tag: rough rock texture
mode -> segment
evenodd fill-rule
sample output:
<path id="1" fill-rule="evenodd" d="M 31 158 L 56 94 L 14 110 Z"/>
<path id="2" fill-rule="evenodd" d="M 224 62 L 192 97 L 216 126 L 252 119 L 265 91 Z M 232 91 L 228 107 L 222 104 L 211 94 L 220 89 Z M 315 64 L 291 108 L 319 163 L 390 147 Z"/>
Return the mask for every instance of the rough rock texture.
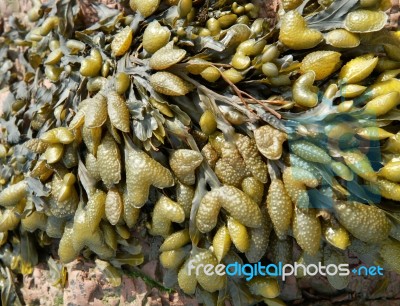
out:
<path id="1" fill-rule="evenodd" d="M 91 262 L 83 262 L 77 260 L 66 265 L 68 273 L 68 280 L 65 288 L 63 289 L 58 285 L 53 285 L 51 281 L 50 273 L 46 264 L 41 264 L 34 268 L 34 272 L 30 275 L 24 277 L 21 291 L 24 302 L 28 305 L 66 305 L 70 306 L 79 305 L 91 305 L 95 306 L 106 305 L 114 306 L 121 305 L 172 305 L 176 306 L 191 305 L 199 305 L 196 301 L 179 294 L 175 292 L 170 294 L 150 287 L 141 278 L 132 278 L 128 276 L 122 276 L 122 282 L 120 286 L 114 287 L 106 280 L 104 274 Z M 149 276 L 154 276 L 158 263 L 153 260 L 142 266 L 141 271 Z"/>
<path id="2" fill-rule="evenodd" d="M 103 274 L 92 262 L 82 262 L 77 260 L 67 265 L 68 281 L 64 290 L 59 286 L 52 285 L 49 271 L 45 263 L 36 266 L 32 275 L 24 277 L 21 291 L 24 302 L 28 305 L 65 305 L 69 306 L 82 305 L 91 305 L 95 306 L 108 305 L 112 306 L 167 305 L 179 306 L 188 305 L 200 305 L 197 301 L 177 292 L 169 294 L 150 287 L 141 279 L 123 275 L 121 285 L 117 287 L 112 287 Z M 340 291 L 333 289 L 324 277 L 318 276 L 297 279 L 293 276 L 288 277 L 282 288 L 281 298 L 294 305 L 346 305 L 350 306 L 363 305 L 373 306 L 384 305 L 400 305 L 400 276 L 392 272 L 385 272 L 385 276 L 381 277 L 352 276 L 348 288 Z M 151 277 L 156 278 L 159 268 L 157 260 L 153 260 L 142 266 L 141 272 Z M 355 258 L 350 264 L 360 264 L 359 260 Z"/>

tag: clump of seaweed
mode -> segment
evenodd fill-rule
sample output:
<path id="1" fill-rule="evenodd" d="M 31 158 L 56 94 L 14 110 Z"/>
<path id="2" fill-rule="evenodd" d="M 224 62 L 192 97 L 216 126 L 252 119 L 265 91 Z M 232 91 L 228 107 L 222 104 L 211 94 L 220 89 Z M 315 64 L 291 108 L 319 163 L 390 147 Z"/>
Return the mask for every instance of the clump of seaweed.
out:
<path id="1" fill-rule="evenodd" d="M 58 261 L 65 265 L 80 256 L 94 258 L 117 279 L 121 266 L 138 266 L 146 260 L 133 233 L 140 228 L 146 235 L 161 236 L 164 241 L 159 250 L 160 263 L 170 271 L 168 285 L 209 303 L 219 303 L 230 295 L 235 306 L 264 301 L 272 306 L 281 303 L 278 279 L 257 277 L 248 282 L 243 278 L 200 273 L 195 277 L 188 275 L 188 266 L 235 262 L 252 263 L 262 260 L 293 262 L 289 257 L 295 242 L 303 252 L 296 261 L 307 263 L 311 257 L 321 257 L 326 264 L 347 262 L 347 248 L 361 255 L 366 246 L 379 248 L 375 258 L 387 269 L 399 272 L 398 202 L 400 198 L 400 136 L 398 128 L 400 95 L 400 34 L 385 28 L 387 1 L 282 1 L 277 24 L 271 24 L 260 15 L 260 6 L 242 1 L 130 1 L 130 7 L 119 10 L 92 3 L 99 20 L 87 27 L 82 26 L 80 2 L 61 0 L 43 4 L 36 0 L 28 15 L 30 24 L 10 19 L 10 30 L 0 36 L 0 88 L 8 87 L 9 93 L 4 103 L 0 125 L 0 236 L 2 300 L 9 304 L 17 296 L 8 295 L 12 273 L 30 274 L 38 261 L 37 249 L 58 243 Z M 327 279 L 335 289 L 344 289 L 349 278 L 336 276 Z"/>

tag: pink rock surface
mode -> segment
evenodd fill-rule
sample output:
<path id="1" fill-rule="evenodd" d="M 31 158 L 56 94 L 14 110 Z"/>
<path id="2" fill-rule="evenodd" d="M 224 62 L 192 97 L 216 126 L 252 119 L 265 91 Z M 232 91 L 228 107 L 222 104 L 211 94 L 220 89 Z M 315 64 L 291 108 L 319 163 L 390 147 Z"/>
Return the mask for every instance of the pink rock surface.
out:
<path id="1" fill-rule="evenodd" d="M 82 263 L 78 260 L 66 265 L 68 273 L 68 280 L 65 288 L 53 284 L 48 267 L 43 263 L 34 268 L 32 275 L 25 276 L 20 286 L 24 302 L 28 305 L 66 305 L 70 306 L 81 305 L 101 306 L 105 305 L 118 306 L 163 305 L 181 306 L 186 305 L 196 306 L 200 304 L 195 300 L 178 292 L 169 293 L 163 292 L 146 284 L 142 279 L 123 275 L 120 286 L 114 287 L 109 283 L 102 272 L 91 262 Z M 392 272 L 385 272 L 384 277 L 351 276 L 349 286 L 340 292 L 332 288 L 324 277 L 318 276 L 297 279 L 291 275 L 282 285 L 281 298 L 295 305 L 368 305 L 372 306 L 385 305 L 400 305 L 400 276 Z M 154 260 L 142 266 L 140 272 L 150 277 L 158 278 L 155 271 L 161 271 L 158 262 Z"/>
<path id="2" fill-rule="evenodd" d="M 113 287 L 106 279 L 104 274 L 91 262 L 87 262 L 83 263 L 77 260 L 66 265 L 68 273 L 68 280 L 65 288 L 53 284 L 48 267 L 44 264 L 40 264 L 36 267 L 31 275 L 25 276 L 21 285 L 21 292 L 24 302 L 28 305 L 42 305 L 46 306 L 55 305 L 82 306 L 80 305 L 101 306 L 105 305 L 116 306 L 163 305 L 181 306 L 188 305 L 198 306 L 197 301 L 176 292 L 170 294 L 148 286 L 141 278 L 134 278 L 124 275 L 122 277 L 121 285 L 117 287 Z M 141 272 L 149 276 L 154 273 L 157 268 L 157 261 L 151 261 L 143 266 Z"/>

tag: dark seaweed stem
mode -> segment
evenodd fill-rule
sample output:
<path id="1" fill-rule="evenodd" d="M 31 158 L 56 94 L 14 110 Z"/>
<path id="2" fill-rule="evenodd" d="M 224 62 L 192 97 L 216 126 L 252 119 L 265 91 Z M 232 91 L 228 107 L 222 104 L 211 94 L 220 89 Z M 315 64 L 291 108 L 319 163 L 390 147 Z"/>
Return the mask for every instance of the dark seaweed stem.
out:
<path id="1" fill-rule="evenodd" d="M 268 165 L 268 170 L 271 180 L 274 180 L 279 178 L 280 176 L 280 172 L 278 163 L 276 161 L 268 160 L 267 167 Z"/>
<path id="2" fill-rule="evenodd" d="M 222 185 L 215 174 L 211 169 L 207 163 L 203 162 L 201 166 L 197 175 L 197 184 L 194 197 L 192 203 L 192 205 L 190 214 L 190 218 L 189 231 L 192 242 L 193 245 L 197 245 L 201 237 L 196 225 L 196 217 L 199 206 L 201 201 L 208 191 L 207 184 L 211 189 L 221 187 Z"/>
<path id="3" fill-rule="evenodd" d="M 193 247 L 194 246 L 196 246 L 200 240 L 201 239 L 201 235 L 196 225 L 196 218 L 197 212 L 199 208 L 200 202 L 207 192 L 206 183 L 205 172 L 203 168 L 201 167 L 197 175 L 197 184 L 194 197 L 192 203 L 192 205 L 190 213 L 189 232 Z"/>
<path id="4" fill-rule="evenodd" d="M 209 96 L 213 96 L 215 99 L 230 105 L 247 116 L 249 118 L 250 122 L 255 122 L 260 119 L 259 118 L 258 116 L 251 111 L 244 107 L 240 106 L 241 102 L 239 98 L 240 97 L 235 96 L 229 97 L 222 95 L 219 94 L 210 89 L 198 82 L 188 76 L 187 74 L 177 70 L 174 70 L 174 73 L 189 82 L 196 86 L 196 87 L 204 92 Z"/>
<path id="5" fill-rule="evenodd" d="M 292 102 L 280 99 L 273 100 L 271 99 L 267 99 L 263 100 L 252 98 L 244 98 L 245 101 L 249 104 L 260 104 L 260 101 L 262 106 L 265 102 L 266 103 L 273 105 L 284 105 Z M 279 118 L 283 117 L 278 113 L 279 117 L 277 116 Z"/>
<path id="6" fill-rule="evenodd" d="M 264 104 L 260 101 L 249 94 L 241 90 L 234 84 L 222 73 L 220 73 L 221 77 L 226 81 L 238 96 L 243 103 L 250 111 L 250 112 L 254 113 L 254 112 L 248 105 L 246 101 L 243 97 L 244 94 L 246 96 L 255 102 L 259 104 L 267 111 L 274 115 L 279 119 L 281 118 L 281 115 L 274 110 Z"/>
<path id="7" fill-rule="evenodd" d="M 233 141 L 235 131 L 231 124 L 228 122 L 222 113 L 217 105 L 214 97 L 212 96 L 208 96 L 205 92 L 204 94 L 200 88 L 199 91 L 198 89 L 200 101 L 203 103 L 217 115 L 217 122 L 219 129 L 223 132 L 225 136 L 228 141 Z"/>
<path id="8" fill-rule="evenodd" d="M 146 284 L 152 288 L 156 288 L 161 291 L 166 292 L 170 294 L 176 291 L 174 290 L 166 287 L 161 284 L 138 269 L 133 267 L 128 270 L 123 270 L 125 275 L 135 278 L 141 278 Z"/>
<path id="9" fill-rule="evenodd" d="M 221 77 L 225 80 L 236 94 L 239 101 L 237 102 L 244 104 L 246 111 L 244 111 L 244 108 L 240 108 L 236 107 L 236 103 L 232 104 L 231 99 L 227 99 L 227 97 L 223 98 L 224 96 L 218 94 L 197 82 L 191 78 L 186 75 L 188 74 L 181 73 L 176 70 L 173 72 L 191 83 L 209 94 L 213 95 L 218 100 L 220 100 L 235 107 L 240 111 L 245 114 L 251 119 L 252 117 L 257 116 L 254 112 L 248 105 L 247 99 L 242 96 L 246 96 L 250 100 L 262 106 L 265 110 L 269 112 L 275 116 L 279 119 L 281 119 L 281 115 L 273 109 L 264 104 L 263 102 L 255 98 L 251 95 L 241 90 L 233 83 L 222 73 L 220 73 Z M 217 69 L 217 66 L 221 66 L 223 64 L 213 64 L 211 66 Z"/>

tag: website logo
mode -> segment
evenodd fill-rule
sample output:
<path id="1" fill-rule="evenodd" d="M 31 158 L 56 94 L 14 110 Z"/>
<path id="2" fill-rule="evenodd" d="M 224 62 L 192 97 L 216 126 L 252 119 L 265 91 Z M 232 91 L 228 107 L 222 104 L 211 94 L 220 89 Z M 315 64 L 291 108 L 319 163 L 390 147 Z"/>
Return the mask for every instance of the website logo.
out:
<path id="1" fill-rule="evenodd" d="M 223 276 L 223 275 L 244 277 L 247 282 L 257 276 L 282 277 L 283 282 L 289 276 L 293 275 L 314 276 L 318 274 L 325 276 L 327 275 L 332 276 L 334 275 L 347 276 L 351 274 L 360 275 L 369 275 L 374 276 L 383 275 L 383 268 L 379 266 L 369 266 L 371 267 L 361 266 L 350 270 L 349 264 L 345 263 L 337 265 L 334 264 L 324 265 L 320 262 L 317 264 L 310 264 L 306 265 L 297 263 L 291 264 L 282 264 L 280 261 L 277 265 L 272 263 L 265 266 L 259 262 L 254 264 L 242 264 L 237 262 L 226 265 L 221 263 L 215 266 L 211 264 L 199 264 L 195 265 L 195 259 L 188 262 L 188 275 L 198 275 L 202 273 L 208 276 L 215 275 Z"/>

